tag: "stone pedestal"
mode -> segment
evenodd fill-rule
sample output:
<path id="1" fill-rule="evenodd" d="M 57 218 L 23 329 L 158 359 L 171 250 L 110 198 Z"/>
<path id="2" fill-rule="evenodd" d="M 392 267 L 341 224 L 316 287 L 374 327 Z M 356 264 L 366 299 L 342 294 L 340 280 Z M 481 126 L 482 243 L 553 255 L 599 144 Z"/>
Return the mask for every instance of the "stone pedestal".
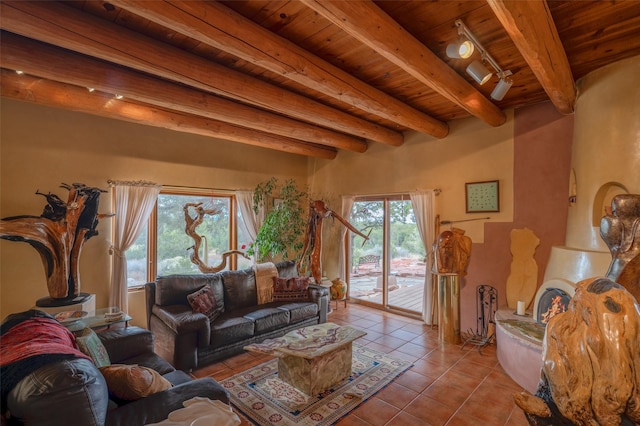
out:
<path id="1" fill-rule="evenodd" d="M 460 275 L 456 274 L 438 274 L 438 324 L 439 338 L 440 342 L 455 344 L 461 343 L 460 332 Z"/>
<path id="2" fill-rule="evenodd" d="M 352 342 L 349 343 L 330 352 L 320 356 L 310 359 L 290 355 L 282 357 L 278 359 L 278 375 L 280 379 L 305 393 L 310 396 L 315 396 L 331 388 L 335 385 L 343 382 L 351 375 L 352 369 Z"/>

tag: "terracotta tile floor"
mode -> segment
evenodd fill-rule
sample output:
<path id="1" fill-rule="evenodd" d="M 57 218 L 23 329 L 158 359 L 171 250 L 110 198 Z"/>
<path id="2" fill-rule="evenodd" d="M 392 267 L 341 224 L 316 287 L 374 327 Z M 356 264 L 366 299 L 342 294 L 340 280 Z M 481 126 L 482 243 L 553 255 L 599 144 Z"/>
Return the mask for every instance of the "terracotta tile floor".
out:
<path id="1" fill-rule="evenodd" d="M 513 402 L 513 394 L 523 390 L 502 369 L 497 359 L 495 344 L 484 348 L 481 355 L 474 346 L 463 349 L 456 345 L 438 343 L 438 330 L 413 319 L 348 302 L 346 309 L 343 305 L 329 315 L 329 322 L 357 327 L 369 333 L 356 342 L 413 362 L 413 366 L 384 389 L 354 410 L 337 424 L 341 426 L 358 425 L 410 425 L 430 426 L 490 425 L 529 426 L 524 414 Z M 247 352 L 192 372 L 195 377 L 210 376 L 220 381 L 270 358 L 266 356 Z M 243 419 L 243 425 L 251 424 Z"/>

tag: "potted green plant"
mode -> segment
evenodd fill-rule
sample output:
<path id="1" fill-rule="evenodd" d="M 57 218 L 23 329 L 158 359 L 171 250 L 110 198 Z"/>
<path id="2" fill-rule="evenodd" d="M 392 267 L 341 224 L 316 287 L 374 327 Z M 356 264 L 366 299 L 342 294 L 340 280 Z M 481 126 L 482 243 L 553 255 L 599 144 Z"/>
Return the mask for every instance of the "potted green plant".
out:
<path id="1" fill-rule="evenodd" d="M 250 256 L 257 255 L 258 261 L 274 261 L 280 258 L 286 260 L 290 258 L 294 259 L 298 257 L 303 247 L 303 235 L 306 229 L 305 208 L 308 204 L 308 193 L 304 190 L 300 190 L 296 185 L 294 179 L 289 179 L 279 188 L 277 179 L 272 177 L 268 180 L 257 185 L 254 191 L 253 208 L 256 215 L 263 207 L 267 214 L 254 242 L 250 246 L 247 252 Z"/>

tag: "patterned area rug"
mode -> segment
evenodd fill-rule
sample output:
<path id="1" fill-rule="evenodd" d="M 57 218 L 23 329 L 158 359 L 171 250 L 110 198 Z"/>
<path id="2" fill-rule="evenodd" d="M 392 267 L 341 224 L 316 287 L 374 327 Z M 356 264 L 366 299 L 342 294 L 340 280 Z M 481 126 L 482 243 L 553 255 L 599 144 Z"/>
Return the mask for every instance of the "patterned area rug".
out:
<path id="1" fill-rule="evenodd" d="M 220 382 L 230 393 L 232 405 L 249 419 L 258 425 L 299 425 L 312 426 L 331 425 L 386 386 L 411 366 L 410 362 L 394 358 L 385 354 L 353 343 L 352 374 L 348 380 L 332 389 L 315 396 L 308 396 L 284 382 L 278 379 L 277 359 L 271 360 Z"/>

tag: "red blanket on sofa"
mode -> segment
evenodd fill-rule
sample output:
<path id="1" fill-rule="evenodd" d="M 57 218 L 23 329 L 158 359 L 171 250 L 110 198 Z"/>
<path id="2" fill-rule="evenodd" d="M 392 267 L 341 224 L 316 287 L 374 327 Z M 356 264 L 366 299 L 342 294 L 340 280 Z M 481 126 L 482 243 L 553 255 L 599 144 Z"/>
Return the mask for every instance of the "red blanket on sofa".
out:
<path id="1" fill-rule="evenodd" d="M 7 395 L 20 380 L 32 372 L 47 364 L 71 358 L 90 358 L 78 350 L 74 337 L 70 331 L 48 314 L 37 310 L 30 310 L 23 312 L 9 315 L 0 325 L 0 412 L 4 414 L 6 407 Z"/>
<path id="2" fill-rule="evenodd" d="M 56 320 L 47 318 L 31 318 L 14 326 L 0 338 L 0 365 L 3 366 L 27 358 L 37 355 L 46 354 L 66 354 L 89 359 L 91 358 L 80 352 L 70 331 Z"/>

